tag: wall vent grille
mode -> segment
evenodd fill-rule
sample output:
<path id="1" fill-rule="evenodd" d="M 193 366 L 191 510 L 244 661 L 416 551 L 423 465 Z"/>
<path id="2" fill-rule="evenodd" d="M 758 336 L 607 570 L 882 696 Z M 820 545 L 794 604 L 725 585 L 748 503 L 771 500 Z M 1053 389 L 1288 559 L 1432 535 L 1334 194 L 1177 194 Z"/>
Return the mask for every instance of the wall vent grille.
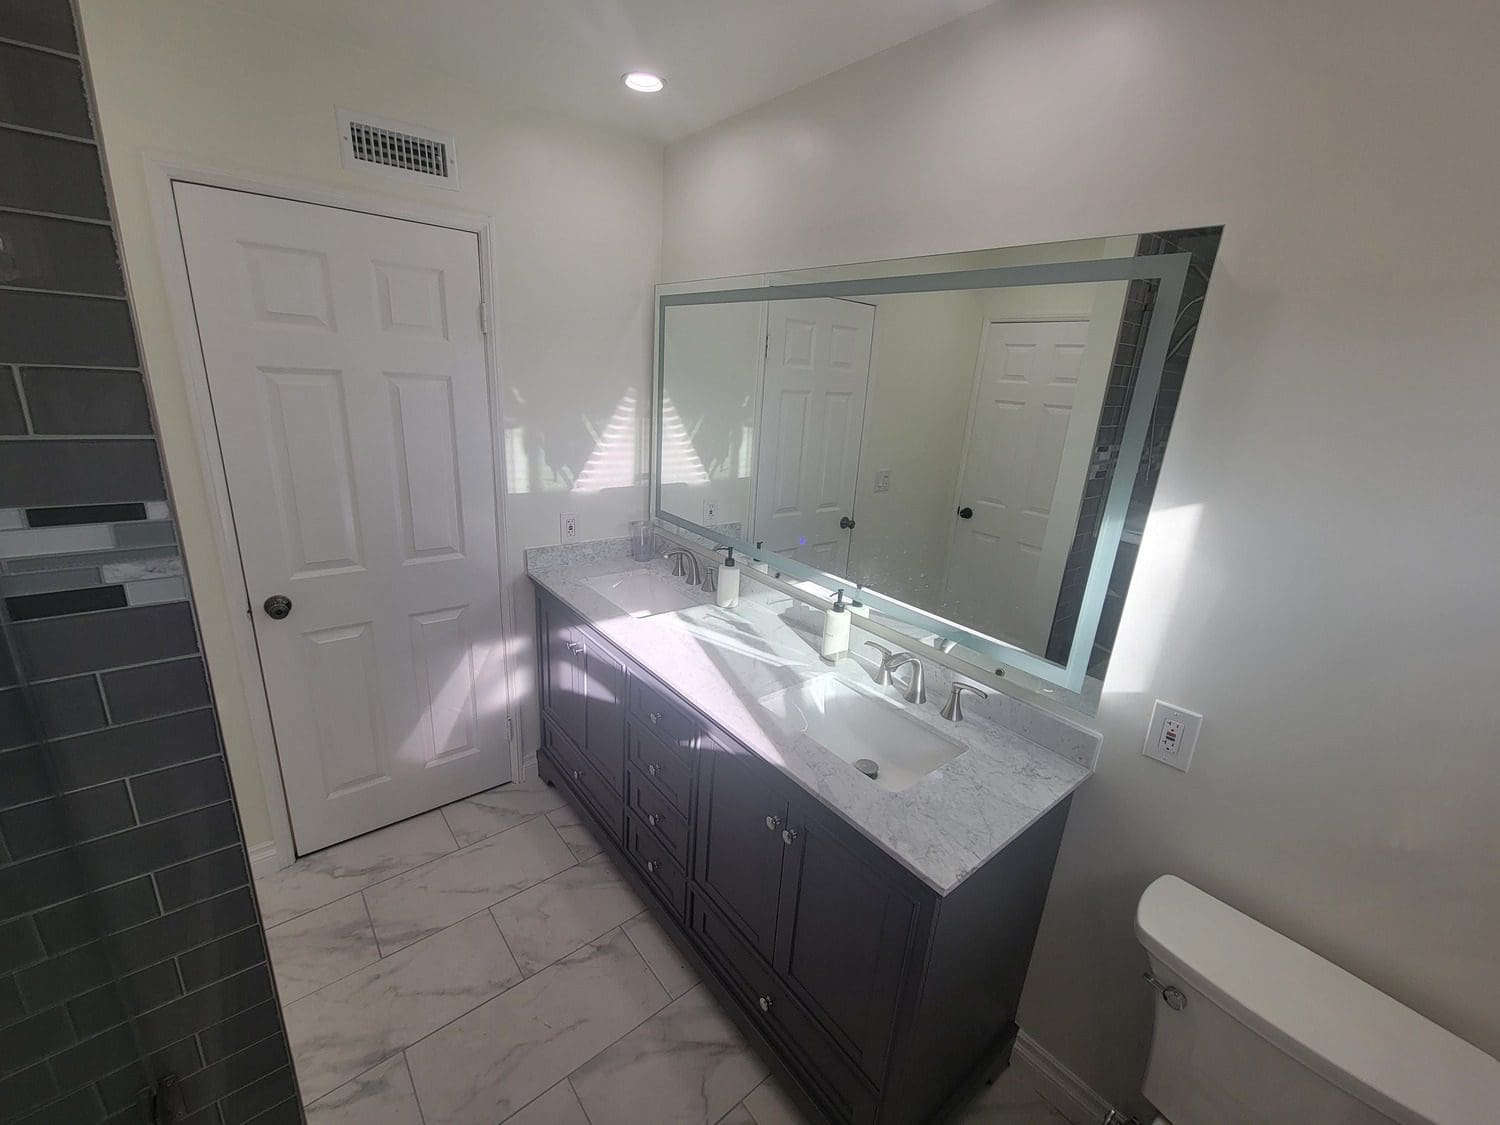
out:
<path id="1" fill-rule="evenodd" d="M 423 128 L 380 119 L 364 114 L 354 115 L 340 110 L 339 119 L 344 167 L 376 171 L 389 176 L 426 182 L 457 189 L 457 162 L 453 137 Z"/>

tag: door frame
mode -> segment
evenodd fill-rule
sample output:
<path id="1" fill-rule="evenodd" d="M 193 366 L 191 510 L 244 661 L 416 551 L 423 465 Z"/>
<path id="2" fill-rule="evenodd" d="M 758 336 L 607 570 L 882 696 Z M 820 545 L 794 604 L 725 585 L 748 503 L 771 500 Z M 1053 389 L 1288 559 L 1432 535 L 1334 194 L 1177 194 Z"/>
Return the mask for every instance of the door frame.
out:
<path id="1" fill-rule="evenodd" d="M 194 433 L 200 469 L 210 502 L 212 531 L 230 619 L 232 642 L 271 821 L 273 852 L 253 855 L 252 866 L 259 873 L 288 866 L 296 856 L 271 711 L 252 622 L 250 603 L 221 451 L 177 212 L 173 184 L 183 182 L 459 230 L 477 235 L 481 295 L 484 311 L 484 347 L 492 436 L 491 454 L 497 507 L 496 528 L 501 627 L 504 637 L 517 637 L 512 565 L 505 551 L 509 540 L 504 463 L 498 443 L 503 435 L 500 366 L 494 307 L 496 286 L 495 227 L 493 216 L 297 180 L 227 170 L 160 153 L 148 153 L 143 157 L 156 246 Z M 523 778 L 515 663 L 502 643 L 502 674 L 513 781 Z M 209 664 L 210 675 L 224 672 Z"/>
<path id="2" fill-rule="evenodd" d="M 993 324 L 1092 323 L 1092 316 L 1083 316 L 1076 313 L 1041 313 L 1015 315 L 997 319 L 987 315 L 982 318 L 963 446 L 960 457 L 952 506 L 955 511 L 961 506 L 964 489 L 964 473 L 973 439 L 973 425 L 981 390 L 989 336 Z M 947 604 L 959 528 L 955 522 L 951 524 L 943 567 L 942 600 Z"/>

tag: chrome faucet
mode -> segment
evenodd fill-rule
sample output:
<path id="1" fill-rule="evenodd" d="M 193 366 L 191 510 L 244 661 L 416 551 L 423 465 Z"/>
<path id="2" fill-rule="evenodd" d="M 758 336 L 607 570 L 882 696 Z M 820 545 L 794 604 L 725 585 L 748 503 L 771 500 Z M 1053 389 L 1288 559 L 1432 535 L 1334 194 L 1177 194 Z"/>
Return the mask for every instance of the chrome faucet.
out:
<path id="1" fill-rule="evenodd" d="M 899 652 L 885 659 L 883 666 L 887 673 L 892 674 L 892 682 L 895 683 L 894 674 L 898 669 L 908 664 L 912 667 L 911 676 L 902 694 L 907 702 L 915 704 L 925 703 L 926 699 L 924 679 L 924 667 L 919 657 L 907 652 Z"/>
<path id="2" fill-rule="evenodd" d="M 961 703 L 961 696 L 966 691 L 972 693 L 982 700 L 988 698 L 988 693 L 970 684 L 955 681 L 952 686 L 950 697 L 946 705 L 941 709 L 940 714 L 943 719 L 956 723 L 963 719 L 963 713 Z"/>
<path id="3" fill-rule="evenodd" d="M 668 551 L 664 557 L 673 562 L 673 576 L 684 577 L 688 585 L 698 585 L 702 579 L 699 562 L 695 553 L 688 549 L 679 547 Z"/>

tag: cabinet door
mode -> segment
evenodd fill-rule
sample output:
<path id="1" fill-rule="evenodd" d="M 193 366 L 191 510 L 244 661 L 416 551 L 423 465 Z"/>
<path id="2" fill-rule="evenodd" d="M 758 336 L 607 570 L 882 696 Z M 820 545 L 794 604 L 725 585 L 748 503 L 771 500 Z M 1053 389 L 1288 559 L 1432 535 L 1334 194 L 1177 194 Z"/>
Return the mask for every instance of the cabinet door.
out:
<path id="1" fill-rule="evenodd" d="M 543 705 L 563 731 L 580 747 L 584 742 L 586 735 L 584 686 L 576 627 L 570 615 L 547 599 L 539 599 L 537 605 L 539 633 L 544 650 L 542 664 L 544 676 L 542 687 Z"/>
<path id="2" fill-rule="evenodd" d="M 584 718 L 585 735 L 579 745 L 618 793 L 623 795 L 626 751 L 625 697 L 627 675 L 624 663 L 603 648 L 601 644 L 579 630 L 575 630 L 577 668 Z"/>
<path id="3" fill-rule="evenodd" d="M 698 884 L 749 943 L 769 960 L 774 952 L 784 846 L 781 833 L 786 823 L 788 804 L 769 780 L 766 769 L 743 751 L 730 751 L 703 735 L 701 759 L 695 875 Z"/>
<path id="4" fill-rule="evenodd" d="M 909 878 L 852 831 L 799 797 L 790 806 L 791 841 L 786 846 L 774 964 L 779 975 L 808 1007 L 825 1031 L 845 1049 L 870 1079 L 878 1083 L 883 1076 L 919 909 Z"/>

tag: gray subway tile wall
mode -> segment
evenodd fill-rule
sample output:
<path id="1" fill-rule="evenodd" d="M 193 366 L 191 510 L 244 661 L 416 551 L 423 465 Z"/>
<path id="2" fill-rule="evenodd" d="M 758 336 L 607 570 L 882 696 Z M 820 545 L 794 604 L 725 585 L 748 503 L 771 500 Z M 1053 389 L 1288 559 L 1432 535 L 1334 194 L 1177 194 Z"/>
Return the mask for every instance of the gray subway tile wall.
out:
<path id="1" fill-rule="evenodd" d="M 188 1120 L 205 1125 L 302 1120 L 297 1093 L 170 511 L 114 240 L 69 3 L 64 0 L 0 0 L 0 303 L 0 597 L 7 638 L 0 650 L 0 1118 L 10 1123 L 148 1121 L 142 1095 L 167 1073 L 179 1076 Z"/>

